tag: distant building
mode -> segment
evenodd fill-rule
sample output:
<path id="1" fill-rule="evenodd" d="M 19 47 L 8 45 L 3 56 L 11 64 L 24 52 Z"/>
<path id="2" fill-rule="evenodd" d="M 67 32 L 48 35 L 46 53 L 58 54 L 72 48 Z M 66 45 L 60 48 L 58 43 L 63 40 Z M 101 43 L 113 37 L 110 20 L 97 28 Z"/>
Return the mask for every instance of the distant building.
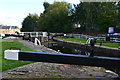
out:
<path id="1" fill-rule="evenodd" d="M 0 24 L 0 26 L 3 26 L 3 24 Z"/>
<path id="2" fill-rule="evenodd" d="M 0 34 L 13 34 L 21 32 L 20 31 L 20 29 L 16 26 L 8 26 L 0 25 Z"/>

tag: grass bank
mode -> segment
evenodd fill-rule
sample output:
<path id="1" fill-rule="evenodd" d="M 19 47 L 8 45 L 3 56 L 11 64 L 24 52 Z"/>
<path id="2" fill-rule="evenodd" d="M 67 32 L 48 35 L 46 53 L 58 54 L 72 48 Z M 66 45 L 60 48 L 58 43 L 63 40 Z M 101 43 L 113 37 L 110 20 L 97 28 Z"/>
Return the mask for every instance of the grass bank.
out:
<path id="1" fill-rule="evenodd" d="M 27 64 L 34 63 L 31 61 L 22 61 L 12 60 L 8 60 L 4 59 L 4 51 L 10 48 L 11 47 L 16 47 L 21 49 L 22 50 L 27 50 L 25 51 L 29 50 L 27 51 L 33 51 L 33 50 L 16 41 L 12 40 L 0 40 L 0 42 L 2 45 L 2 50 L 0 54 L 0 57 L 2 60 L 1 59 L 2 63 L 0 63 L 0 65 L 2 65 L 0 68 L 1 69 L 2 69 L 0 72 L 6 71 L 6 70 L 10 69 L 21 66 Z"/>
<path id="2" fill-rule="evenodd" d="M 68 41 L 78 42 L 82 43 L 86 43 L 87 39 L 79 38 L 60 38 L 60 39 Z M 113 47 L 114 48 L 118 48 L 120 45 L 120 43 L 102 43 L 102 46 Z M 100 43 L 96 43 L 96 45 L 100 45 Z"/>

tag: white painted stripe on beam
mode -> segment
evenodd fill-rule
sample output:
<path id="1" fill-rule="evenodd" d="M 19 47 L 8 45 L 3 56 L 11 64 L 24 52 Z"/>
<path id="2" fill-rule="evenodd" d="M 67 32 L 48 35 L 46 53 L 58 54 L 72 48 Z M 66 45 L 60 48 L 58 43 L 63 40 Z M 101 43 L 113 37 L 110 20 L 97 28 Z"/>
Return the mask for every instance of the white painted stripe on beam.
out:
<path id="1" fill-rule="evenodd" d="M 14 60 L 18 60 L 19 58 L 19 54 L 20 50 L 5 50 L 4 53 L 4 58 L 7 59 Z"/>
<path id="2" fill-rule="evenodd" d="M 5 36 L 5 34 L 1 34 L 1 36 Z"/>

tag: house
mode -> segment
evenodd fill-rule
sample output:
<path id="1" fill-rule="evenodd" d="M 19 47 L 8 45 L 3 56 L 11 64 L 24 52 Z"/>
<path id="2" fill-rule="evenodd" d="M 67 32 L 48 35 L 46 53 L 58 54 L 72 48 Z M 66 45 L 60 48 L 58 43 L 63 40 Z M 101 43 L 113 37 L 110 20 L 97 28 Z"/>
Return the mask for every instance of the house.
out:
<path id="1" fill-rule="evenodd" d="M 20 33 L 20 29 L 16 26 L 8 26 L 0 25 L 0 34 L 11 34 Z"/>

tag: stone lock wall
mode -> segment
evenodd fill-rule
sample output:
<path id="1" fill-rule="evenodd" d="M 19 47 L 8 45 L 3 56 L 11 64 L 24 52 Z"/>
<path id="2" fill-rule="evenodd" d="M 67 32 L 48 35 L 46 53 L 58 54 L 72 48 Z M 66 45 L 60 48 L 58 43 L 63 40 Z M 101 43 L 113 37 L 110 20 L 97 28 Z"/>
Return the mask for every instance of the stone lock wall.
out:
<path id="1" fill-rule="evenodd" d="M 103 46 L 95 45 L 95 47 L 91 47 L 91 46 L 84 44 L 86 43 L 80 43 L 76 42 L 66 41 L 57 39 L 53 39 L 58 42 L 58 44 L 69 47 L 72 47 L 76 49 L 80 49 L 88 51 L 91 51 L 93 48 L 95 54 L 96 53 L 103 53 L 116 56 L 120 56 L 120 49 L 108 47 Z"/>

